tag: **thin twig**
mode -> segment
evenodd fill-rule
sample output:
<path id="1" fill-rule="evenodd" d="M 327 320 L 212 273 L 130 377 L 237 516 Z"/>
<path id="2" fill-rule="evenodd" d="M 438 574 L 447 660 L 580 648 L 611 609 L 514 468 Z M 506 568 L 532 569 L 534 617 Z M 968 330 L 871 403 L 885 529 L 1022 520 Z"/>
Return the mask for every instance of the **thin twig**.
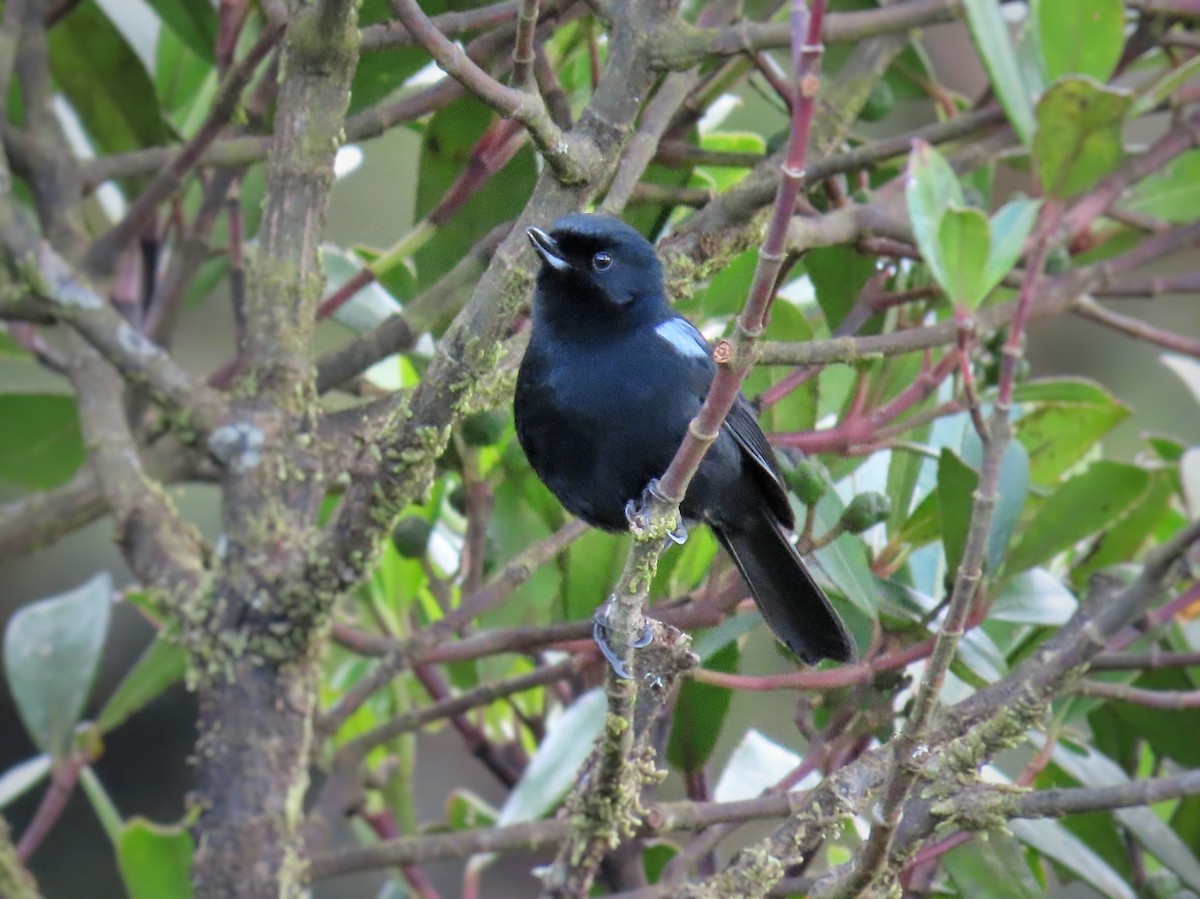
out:
<path id="1" fill-rule="evenodd" d="M 522 0 L 517 17 L 517 29 L 513 52 L 513 63 L 512 84 L 516 89 L 529 92 L 536 87 L 533 76 L 535 60 L 534 41 L 539 13 L 539 0 Z"/>
<path id="2" fill-rule="evenodd" d="M 575 183 L 583 179 L 586 166 L 587 149 L 556 126 L 539 95 L 506 86 L 497 81 L 476 63 L 461 49 L 442 34 L 420 8 L 416 0 L 395 0 L 393 5 L 397 16 L 409 31 L 431 55 L 440 67 L 470 91 L 502 115 L 512 118 L 524 125 L 546 160 L 564 183 Z"/>
<path id="3" fill-rule="evenodd" d="M 1134 338 L 1169 349 L 1174 352 L 1194 357 L 1200 357 L 1200 339 L 1159 328 L 1136 318 L 1108 310 L 1086 294 L 1082 294 L 1073 302 L 1072 311 L 1082 317 Z"/>
<path id="4" fill-rule="evenodd" d="M 1138 688 L 1128 684 L 1089 680 L 1075 684 L 1074 691 L 1080 695 L 1124 702 L 1160 710 L 1179 711 L 1200 708 L 1200 690 L 1176 691 Z"/>
<path id="5" fill-rule="evenodd" d="M 571 831 L 570 821 L 553 819 L 482 829 L 395 839 L 370 846 L 336 850 L 312 858 L 309 876 L 313 882 L 357 872 L 402 864 L 419 864 L 446 858 L 464 858 L 476 854 L 538 848 L 560 844 Z M 691 830 L 728 821 L 749 821 L 787 816 L 799 797 L 794 792 L 769 793 L 754 799 L 729 802 L 694 803 L 689 801 L 658 804 L 647 809 L 638 833 L 645 836 L 681 830 Z"/>

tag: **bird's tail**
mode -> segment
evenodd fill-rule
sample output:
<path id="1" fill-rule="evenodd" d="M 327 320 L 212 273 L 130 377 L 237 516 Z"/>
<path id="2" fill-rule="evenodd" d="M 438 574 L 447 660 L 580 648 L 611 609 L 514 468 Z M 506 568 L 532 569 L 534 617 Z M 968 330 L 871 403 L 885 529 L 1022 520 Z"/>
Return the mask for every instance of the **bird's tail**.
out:
<path id="1" fill-rule="evenodd" d="M 842 662 L 850 661 L 854 655 L 853 643 L 841 620 L 828 599 L 809 573 L 797 550 L 782 529 L 764 510 L 752 529 L 735 533 L 714 527 L 715 535 L 732 557 L 748 585 L 766 622 L 777 638 L 807 664 L 814 664 L 824 658 Z"/>

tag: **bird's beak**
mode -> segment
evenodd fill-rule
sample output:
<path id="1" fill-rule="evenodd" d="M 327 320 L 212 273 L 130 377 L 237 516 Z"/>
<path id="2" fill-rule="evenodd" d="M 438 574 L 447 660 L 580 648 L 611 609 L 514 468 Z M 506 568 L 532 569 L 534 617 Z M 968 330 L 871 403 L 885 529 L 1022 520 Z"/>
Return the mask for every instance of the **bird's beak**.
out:
<path id="1" fill-rule="evenodd" d="M 570 268 L 570 265 L 564 256 L 557 242 L 547 233 L 536 227 L 527 228 L 527 234 L 533 247 L 545 264 L 557 270 L 562 271 Z"/>

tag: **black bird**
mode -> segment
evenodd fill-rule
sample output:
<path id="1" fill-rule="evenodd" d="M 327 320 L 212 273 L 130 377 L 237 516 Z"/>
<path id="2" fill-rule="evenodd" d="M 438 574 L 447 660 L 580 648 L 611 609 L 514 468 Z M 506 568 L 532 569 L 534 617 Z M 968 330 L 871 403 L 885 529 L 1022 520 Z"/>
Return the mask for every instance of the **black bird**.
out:
<path id="1" fill-rule="evenodd" d="M 532 468 L 568 511 L 596 527 L 616 532 L 627 529 L 626 504 L 639 498 L 649 483 L 664 473 L 706 395 L 716 370 L 707 342 L 697 329 L 668 305 L 660 263 L 652 245 L 630 226 L 606 215 L 571 214 L 556 221 L 549 234 L 535 227 L 526 231 L 542 263 L 534 296 L 532 332 L 517 378 L 514 407 L 517 435 Z M 680 507 L 685 523 L 705 521 L 738 566 L 774 635 L 809 665 L 826 658 L 847 662 L 853 655 L 852 641 L 826 596 L 812 578 L 787 534 L 795 522 L 781 471 L 748 402 L 741 395 L 704 458 Z"/>

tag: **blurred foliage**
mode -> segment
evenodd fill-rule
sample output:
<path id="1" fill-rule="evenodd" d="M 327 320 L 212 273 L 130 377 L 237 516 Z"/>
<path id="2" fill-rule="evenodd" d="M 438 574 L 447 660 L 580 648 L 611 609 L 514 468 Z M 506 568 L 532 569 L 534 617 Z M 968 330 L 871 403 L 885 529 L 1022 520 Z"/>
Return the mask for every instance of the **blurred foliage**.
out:
<path id="1" fill-rule="evenodd" d="M 1134 410 L 1097 383 L 1023 371 L 1012 398 L 1015 439 L 1002 461 L 997 508 L 986 550 L 986 618 L 964 638 L 947 693 L 959 698 L 1011 671 L 1071 616 L 1097 572 L 1126 572 L 1200 511 L 1197 451 L 1169 434 L 1148 435 L 1133 459 L 1107 458 L 1104 438 Z M 521 555 L 565 526 L 567 516 L 531 472 L 516 442 L 510 411 L 502 405 L 462 421 L 422 502 L 405 509 L 365 583 L 339 605 L 337 618 L 379 637 L 410 638 L 495 589 L 498 597 L 471 617 L 476 629 L 528 628 L 589 618 L 616 580 L 626 554 L 623 537 L 588 531 L 544 564 L 521 568 Z M 862 655 L 912 645 L 932 635 L 964 547 L 981 457 L 979 440 L 963 407 L 931 415 L 958 397 L 961 383 L 950 377 L 899 415 L 904 434 L 799 458 L 785 451 L 804 541 L 817 547 L 815 572 L 850 625 Z M 908 162 L 907 209 L 923 262 L 884 263 L 857 246 L 814 249 L 792 268 L 766 337 L 788 341 L 826 340 L 851 320 L 858 335 L 883 334 L 973 315 L 1013 296 L 1005 285 L 1039 219 L 1042 201 L 991 194 L 999 162 L 959 174 L 937 148 L 921 143 Z M 1139 66 L 1158 88 L 1107 84 L 1126 63 L 1129 11 L 1120 0 L 1041 0 L 1013 36 L 993 0 L 966 0 L 968 29 L 1021 144 L 1003 168 L 1034 172 L 1050 201 L 1078 197 L 1114 171 L 1127 153 L 1126 127 L 1184 82 L 1161 80 L 1185 61 L 1156 47 L 1142 51 Z M 420 136 L 414 232 L 371 246 L 326 248 L 331 289 L 399 246 L 403 262 L 343 306 L 326 335 L 341 341 L 415 305 L 493 227 L 517 217 L 529 197 L 541 166 L 527 142 L 477 99 L 463 98 L 408 126 Z M 186 675 L 185 656 L 146 593 L 126 597 L 162 630 L 91 721 L 82 718 L 108 628 L 111 585 L 103 574 L 72 593 L 28 605 L 5 631 L 5 672 L 25 729 L 41 754 L 0 775 L 0 809 L 34 787 L 64 758 L 93 759 L 104 751 L 101 739 Z M 50 30 L 53 84 L 97 155 L 169 144 L 197 133 L 217 92 L 214 8 L 202 0 L 148 3 L 161 28 L 148 61 L 133 50 L 111 8 L 86 0 Z M 1200 801 L 1194 797 L 1121 812 L 1023 823 L 945 850 L 932 881 L 938 896 L 1044 896 L 1052 879 L 1083 882 L 1105 897 L 1149 895 L 1169 884 L 1200 892 Z M 791 721 L 748 728 L 739 692 L 695 679 L 682 687 L 658 763 L 693 785 L 711 779 L 718 799 L 753 795 L 793 773 L 805 750 L 851 734 L 858 752 L 888 736 L 909 681 L 880 671 L 871 685 L 806 694 Z M 553 687 L 538 686 L 432 725 L 479 735 L 518 775 L 498 810 L 464 787 L 454 791 L 435 827 L 454 831 L 536 819 L 553 813 L 604 723 L 604 695 L 576 676 Z M 1035 786 L 1104 785 L 1200 764 L 1198 711 L 1067 696 L 1054 709 L 1061 739 Z M 786 367 L 757 367 L 745 385 L 782 446 L 904 398 L 931 367 L 917 353 L 824 368 L 799 381 Z M 0 481 L 31 494 L 63 484 L 87 464 L 72 398 L 66 393 L 0 391 Z M 558 651 L 456 660 L 429 676 L 407 669 L 364 704 L 317 751 L 321 759 L 379 725 L 449 694 L 527 674 L 561 655 Z M 185 896 L 193 847 L 185 827 L 160 827 L 105 807 L 97 778 L 87 795 L 114 824 L 115 853 L 130 896 Z M 1121 200 L 1125 212 L 1188 225 L 1200 218 L 1200 150 L 1189 150 L 1132 186 Z M 893 117 L 919 102 L 963 104 L 951 85 L 941 85 L 916 38 L 872 90 L 863 120 L 904 129 Z M 732 568 L 705 531 L 665 555 L 652 588 L 656 604 L 728 592 Z M 705 670 L 756 675 L 793 669 L 790 657 L 745 651 L 761 628 L 756 611 L 735 610 L 717 626 L 693 633 Z M 726 334 L 754 275 L 756 250 L 738 254 L 680 305 L 706 334 Z M 410 732 L 373 749 L 370 803 L 416 828 L 411 800 L 419 743 Z M 592 65 L 604 65 L 593 19 L 562 27 L 545 45 L 570 107 L 577 115 L 592 94 Z M 427 54 L 407 46 L 363 55 L 353 84 L 352 113 L 409 93 Z M 651 167 L 643 181 L 661 189 L 729 190 L 750 172 L 743 163 Z M 691 123 L 667 136 L 713 153 L 764 155 L 772 135 Z M 1129 249 L 1151 233 L 1112 219 L 1055 261 L 1062 271 Z M 420 344 L 365 373 L 365 392 L 410 388 L 426 375 L 430 345 Z M 320 702 L 330 708 L 372 669 L 368 660 L 336 645 L 325 661 Z M 1129 649 L 1200 651 L 1200 632 L 1186 614 L 1134 634 Z M 1200 672 L 1185 668 L 1105 674 L 1132 687 L 1197 695 Z M 230 271 L 225 253 L 213 253 L 188 285 L 189 308 L 219 302 Z M 689 215 L 683 205 L 659 200 L 631 208 L 627 218 L 653 239 L 666 235 Z M 239 181 L 240 228 L 252 253 L 262 202 L 262 165 L 252 164 Z M 982 408 L 997 402 L 999 340 L 982 345 L 972 366 Z M 923 291 L 923 297 L 857 318 L 863 292 Z M 0 354 L 14 365 L 38 365 L 25 334 L 0 332 Z M 644 868 L 653 883 L 677 850 L 662 840 L 645 845 Z M 1174 368 L 1197 400 L 1179 419 L 1200 417 L 1200 367 L 1185 359 Z M 843 862 L 859 840 L 852 829 L 822 848 L 823 863 Z M 390 19 L 384 0 L 367 0 L 360 13 L 364 26 Z M 195 183 L 181 196 L 180 216 L 195 216 L 203 193 Z M 833 47 L 828 70 L 837 71 L 850 48 Z M 857 185 L 901 171 L 895 159 Z M 212 245 L 226 247 L 231 229 L 221 220 Z M 126 202 L 136 196 L 141 178 L 119 184 Z M 255 7 L 239 47 L 260 27 Z M 429 15 L 473 5 L 432 3 Z M 264 128 L 249 109 L 238 127 Z"/>

